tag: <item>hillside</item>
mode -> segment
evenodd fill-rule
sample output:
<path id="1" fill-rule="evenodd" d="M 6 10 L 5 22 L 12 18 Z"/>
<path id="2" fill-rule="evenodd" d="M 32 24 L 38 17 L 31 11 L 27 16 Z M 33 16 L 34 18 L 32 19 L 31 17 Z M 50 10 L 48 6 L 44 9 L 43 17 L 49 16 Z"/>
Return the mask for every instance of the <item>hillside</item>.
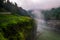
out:
<path id="1" fill-rule="evenodd" d="M 10 15 L 9 15 L 4 14 L 0 15 L 0 40 L 26 40 L 28 36 L 32 36 L 31 33 L 33 26 L 33 19 L 29 17 L 23 16 Z"/>

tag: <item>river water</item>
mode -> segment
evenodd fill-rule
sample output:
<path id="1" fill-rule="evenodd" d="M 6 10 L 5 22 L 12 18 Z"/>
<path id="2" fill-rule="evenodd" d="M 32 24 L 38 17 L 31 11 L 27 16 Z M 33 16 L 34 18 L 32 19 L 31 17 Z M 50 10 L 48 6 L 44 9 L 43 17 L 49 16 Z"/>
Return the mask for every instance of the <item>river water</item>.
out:
<path id="1" fill-rule="evenodd" d="M 60 40 L 60 33 L 58 32 L 53 31 L 53 29 L 47 26 L 45 19 L 44 21 L 44 17 L 43 14 L 39 11 L 35 10 L 31 13 L 35 16 L 33 17 L 36 21 L 37 27 L 37 40 Z"/>

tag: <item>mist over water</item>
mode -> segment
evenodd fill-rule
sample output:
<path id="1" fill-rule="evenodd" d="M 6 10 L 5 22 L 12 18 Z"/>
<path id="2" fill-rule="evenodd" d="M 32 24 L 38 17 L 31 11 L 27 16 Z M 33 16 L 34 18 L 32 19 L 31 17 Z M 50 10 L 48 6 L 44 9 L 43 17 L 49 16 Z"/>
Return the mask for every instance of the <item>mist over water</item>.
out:
<path id="1" fill-rule="evenodd" d="M 43 32 L 45 27 L 46 27 L 46 22 L 45 22 L 43 14 L 42 15 L 41 11 L 35 10 L 31 13 L 34 15 L 34 19 L 36 20 L 37 28 L 37 32 Z"/>
<path id="2" fill-rule="evenodd" d="M 44 16 L 41 12 L 40 10 L 35 10 L 31 13 L 35 16 L 31 16 L 36 20 L 37 28 L 37 40 L 60 40 L 60 34 L 55 32 L 55 31 L 52 30 L 56 30 L 52 27 L 49 27 L 46 23 Z"/>

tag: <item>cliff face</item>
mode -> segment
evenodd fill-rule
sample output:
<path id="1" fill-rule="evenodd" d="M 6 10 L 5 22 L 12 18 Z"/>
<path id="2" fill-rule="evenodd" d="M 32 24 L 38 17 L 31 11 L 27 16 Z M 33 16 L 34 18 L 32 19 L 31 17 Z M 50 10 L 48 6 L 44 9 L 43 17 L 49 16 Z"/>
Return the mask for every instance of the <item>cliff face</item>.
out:
<path id="1" fill-rule="evenodd" d="M 35 34 L 36 29 L 35 31 L 36 27 L 37 26 L 33 26 L 35 25 L 34 20 L 35 19 L 32 19 L 26 10 L 20 7 L 18 7 L 16 3 L 14 4 L 13 5 L 10 1 L 9 3 L 9 0 L 6 1 L 8 2 L 4 3 L 1 3 L 5 0 L 0 0 L 0 40 L 35 40 L 35 36 L 36 32 Z"/>
<path id="2" fill-rule="evenodd" d="M 34 23 L 32 18 L 24 16 L 20 16 L 12 15 L 1 14 L 0 17 L 0 40 L 25 40 L 29 39 L 30 40 L 30 39 L 33 40 L 34 36 L 35 32 L 34 34 Z"/>

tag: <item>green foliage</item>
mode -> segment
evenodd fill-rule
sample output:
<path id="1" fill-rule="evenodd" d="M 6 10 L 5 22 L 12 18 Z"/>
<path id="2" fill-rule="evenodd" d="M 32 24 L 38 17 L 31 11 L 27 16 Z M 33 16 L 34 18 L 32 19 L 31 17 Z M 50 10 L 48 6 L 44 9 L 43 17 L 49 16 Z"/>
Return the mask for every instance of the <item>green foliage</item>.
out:
<path id="1" fill-rule="evenodd" d="M 5 39 L 3 35 L 0 31 L 0 40 L 7 40 L 6 37 Z"/>
<path id="2" fill-rule="evenodd" d="M 0 24 L 1 22 L 0 27 L 8 26 L 8 23 L 10 25 L 11 24 L 15 24 L 19 22 L 21 23 L 24 22 L 29 22 L 31 18 L 22 16 L 18 16 L 10 15 L 0 15 Z"/>
<path id="3" fill-rule="evenodd" d="M 50 10 L 48 10 L 42 11 L 44 15 L 46 20 L 51 20 L 49 19 L 56 20 L 54 19 L 59 20 L 60 20 L 60 7 L 58 8 L 53 8 Z"/>
<path id="4" fill-rule="evenodd" d="M 6 14 L 8 15 L 2 14 L 0 16 L 0 30 L 1 28 L 0 33 L 0 40 L 26 40 L 26 39 L 30 34 L 32 30 L 33 26 L 33 19 L 29 17 L 25 16 L 20 16 L 12 15 Z"/>

